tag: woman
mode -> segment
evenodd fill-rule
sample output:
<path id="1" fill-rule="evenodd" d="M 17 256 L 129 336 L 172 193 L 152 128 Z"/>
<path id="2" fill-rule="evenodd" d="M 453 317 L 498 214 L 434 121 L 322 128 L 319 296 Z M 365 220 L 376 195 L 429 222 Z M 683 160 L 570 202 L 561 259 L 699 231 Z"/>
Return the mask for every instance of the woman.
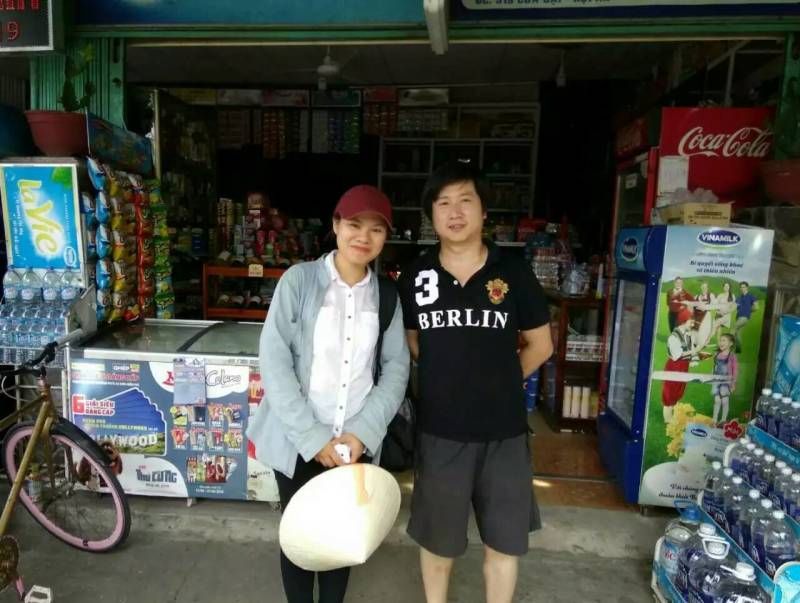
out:
<path id="1" fill-rule="evenodd" d="M 723 327 L 730 329 L 732 324 L 732 315 L 736 308 L 736 297 L 732 294 L 730 283 L 726 281 L 723 285 L 723 289 L 721 293 L 714 298 L 714 304 L 717 310 L 717 314 L 714 326 L 717 336 L 717 340 L 719 343 Z"/>
<path id="2" fill-rule="evenodd" d="M 701 282 L 701 290 L 699 294 L 695 296 L 693 307 L 694 307 L 694 318 L 697 324 L 700 325 L 705 317 L 707 312 L 712 308 L 714 297 L 710 292 L 709 286 L 707 282 Z"/>
<path id="3" fill-rule="evenodd" d="M 283 508 L 302 485 L 327 469 L 345 464 L 336 447 L 346 445 L 352 463 L 368 458 L 377 463 L 386 427 L 397 412 L 406 390 L 410 362 L 399 302 L 383 338 L 382 350 L 375 350 L 378 337 L 379 286 L 369 266 L 382 250 L 391 226 L 391 207 L 388 198 L 376 188 L 364 185 L 352 188 L 343 195 L 334 211 L 333 226 L 338 248 L 316 261 L 292 266 L 279 281 L 260 340 L 260 365 L 265 395 L 246 433 L 255 446 L 257 459 L 274 469 Z M 281 567 L 284 589 L 289 603 L 313 603 L 315 573 L 296 567 L 281 552 Z M 339 603 L 344 599 L 350 568 L 343 569 L 318 573 L 320 603 Z M 373 371 L 376 353 L 380 353 L 381 373 L 376 384 Z"/>

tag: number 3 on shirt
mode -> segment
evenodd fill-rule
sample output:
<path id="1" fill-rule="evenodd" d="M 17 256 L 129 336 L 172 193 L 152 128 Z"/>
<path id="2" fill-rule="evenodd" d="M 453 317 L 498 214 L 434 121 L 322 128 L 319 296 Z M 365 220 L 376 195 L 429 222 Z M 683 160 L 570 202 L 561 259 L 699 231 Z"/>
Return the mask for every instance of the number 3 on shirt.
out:
<path id="1" fill-rule="evenodd" d="M 418 306 L 424 306 L 432 304 L 439 298 L 438 281 L 438 273 L 433 270 L 425 270 L 418 273 L 415 280 L 415 287 L 423 289 L 416 292 L 415 297 Z"/>

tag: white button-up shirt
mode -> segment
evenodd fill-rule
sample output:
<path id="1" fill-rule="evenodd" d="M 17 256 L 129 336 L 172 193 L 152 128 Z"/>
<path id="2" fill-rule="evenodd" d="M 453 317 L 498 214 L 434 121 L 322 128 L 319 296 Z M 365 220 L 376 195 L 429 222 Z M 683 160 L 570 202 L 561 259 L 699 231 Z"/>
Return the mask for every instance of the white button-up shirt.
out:
<path id="1" fill-rule="evenodd" d="M 309 398 L 318 421 L 333 426 L 333 436 L 341 436 L 344 422 L 358 413 L 363 407 L 366 397 L 373 385 L 373 368 L 379 325 L 375 289 L 377 282 L 370 269 L 364 279 L 352 287 L 342 280 L 335 266 L 333 252 L 326 257 L 326 264 L 331 276 L 331 282 L 326 292 L 314 329 L 313 352 L 309 391 Z"/>

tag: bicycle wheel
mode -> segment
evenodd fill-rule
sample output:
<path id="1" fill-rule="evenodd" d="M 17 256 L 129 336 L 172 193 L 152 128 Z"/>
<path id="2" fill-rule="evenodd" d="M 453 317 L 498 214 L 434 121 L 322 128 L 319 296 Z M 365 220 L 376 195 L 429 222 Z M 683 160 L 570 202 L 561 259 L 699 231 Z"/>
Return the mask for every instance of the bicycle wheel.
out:
<path id="1" fill-rule="evenodd" d="M 55 426 L 50 435 L 40 434 L 31 462 L 39 465 L 38 493 L 32 498 L 28 490 L 30 484 L 26 483 L 20 491 L 19 499 L 35 520 L 53 535 L 71 546 L 85 551 L 104 552 L 113 549 L 127 538 L 130 528 L 130 512 L 125 495 L 118 481 L 106 465 L 69 436 L 57 432 Z M 3 457 L 10 484 L 16 478 L 22 457 L 33 431 L 33 423 L 22 423 L 9 430 L 3 442 Z M 47 454 L 46 443 L 49 439 L 51 454 Z"/>

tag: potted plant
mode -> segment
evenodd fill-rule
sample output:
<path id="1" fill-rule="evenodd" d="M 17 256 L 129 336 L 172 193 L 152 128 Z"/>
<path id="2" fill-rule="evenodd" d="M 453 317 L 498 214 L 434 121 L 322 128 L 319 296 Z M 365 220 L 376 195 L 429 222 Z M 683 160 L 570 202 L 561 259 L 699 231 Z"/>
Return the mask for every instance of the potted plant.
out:
<path id="1" fill-rule="evenodd" d="M 73 79 L 86 73 L 89 65 L 95 57 L 92 46 L 87 46 L 78 52 L 76 57 L 67 56 L 65 62 L 64 82 L 61 96 L 59 100 L 65 111 L 27 111 L 26 115 L 35 143 L 44 154 L 50 156 L 61 156 L 84 155 L 88 153 L 88 148 L 85 112 L 95 91 L 94 84 L 87 80 L 84 85 L 82 97 L 78 97 Z"/>
<path id="2" fill-rule="evenodd" d="M 775 146 L 780 155 L 785 158 L 762 162 L 761 170 L 766 192 L 769 198 L 776 202 L 800 205 L 800 80 L 793 78 L 788 84 L 787 93 L 775 124 L 776 131 Z"/>

